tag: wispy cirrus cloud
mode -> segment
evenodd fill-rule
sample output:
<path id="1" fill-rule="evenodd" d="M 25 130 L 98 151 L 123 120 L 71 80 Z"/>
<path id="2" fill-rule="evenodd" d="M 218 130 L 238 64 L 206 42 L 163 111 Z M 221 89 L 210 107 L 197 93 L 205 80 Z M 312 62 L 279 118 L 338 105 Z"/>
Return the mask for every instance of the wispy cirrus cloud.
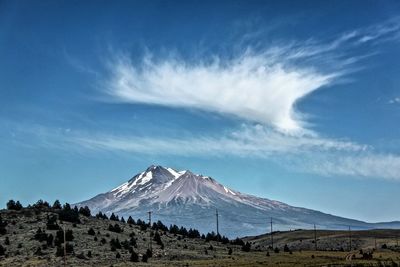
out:
<path id="1" fill-rule="evenodd" d="M 268 51 L 259 55 L 248 51 L 233 59 L 223 61 L 217 57 L 211 62 L 188 63 L 182 60 L 169 58 L 158 62 L 147 57 L 136 67 L 128 58 L 119 58 L 112 67 L 111 79 L 106 82 L 106 92 L 113 97 L 116 101 L 132 103 L 142 103 L 182 108 L 192 108 L 236 116 L 236 117 L 273 126 L 283 131 L 294 131 L 302 129 L 302 115 L 295 110 L 294 106 L 297 101 L 312 92 L 331 83 L 338 73 L 324 74 L 312 68 L 301 67 L 293 68 L 286 66 L 284 61 L 276 57 L 278 52 Z"/>

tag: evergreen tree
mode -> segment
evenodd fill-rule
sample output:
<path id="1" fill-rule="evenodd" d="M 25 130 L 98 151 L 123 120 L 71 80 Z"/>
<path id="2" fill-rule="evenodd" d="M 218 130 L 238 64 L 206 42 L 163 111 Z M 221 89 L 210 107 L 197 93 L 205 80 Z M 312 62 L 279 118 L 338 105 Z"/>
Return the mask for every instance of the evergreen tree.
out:
<path id="1" fill-rule="evenodd" d="M 59 210 L 63 208 L 62 207 L 61 204 L 59 200 L 55 200 L 55 202 L 53 204 L 52 208 L 55 209 Z"/>
<path id="2" fill-rule="evenodd" d="M 139 262 L 139 258 L 138 254 L 134 251 L 132 249 L 130 260 L 132 262 Z"/>
<path id="3" fill-rule="evenodd" d="M 93 228 L 91 228 L 88 230 L 88 234 L 94 236 L 95 234 L 95 232 Z"/>
<path id="4" fill-rule="evenodd" d="M 110 217 L 110 220 L 114 221 L 118 221 L 117 217 L 113 212 Z"/>
<path id="5" fill-rule="evenodd" d="M 79 212 L 81 214 L 84 216 L 89 217 L 91 216 L 91 212 L 88 206 L 84 206 L 86 207 L 80 207 Z"/>
<path id="6" fill-rule="evenodd" d="M 22 209 L 22 206 L 20 202 L 19 201 L 15 202 L 15 201 L 11 199 L 11 200 L 8 201 L 6 205 L 8 210 L 15 210 L 17 211 Z"/>
<path id="7" fill-rule="evenodd" d="M 135 220 L 130 216 L 129 215 L 127 222 L 129 224 L 134 225 L 135 224 Z"/>
<path id="8" fill-rule="evenodd" d="M 242 247 L 242 251 L 247 252 L 249 252 L 251 248 L 251 246 L 249 242 L 246 242 Z"/>

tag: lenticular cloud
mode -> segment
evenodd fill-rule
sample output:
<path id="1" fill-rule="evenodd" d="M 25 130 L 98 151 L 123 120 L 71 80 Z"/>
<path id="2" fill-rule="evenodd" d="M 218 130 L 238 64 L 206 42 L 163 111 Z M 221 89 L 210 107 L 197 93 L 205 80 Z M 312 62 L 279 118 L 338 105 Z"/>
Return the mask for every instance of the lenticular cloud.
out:
<path id="1" fill-rule="evenodd" d="M 331 83 L 336 74 L 324 74 L 310 68 L 290 66 L 286 60 L 278 55 L 264 54 L 257 55 L 247 53 L 235 59 L 223 61 L 217 58 L 210 63 L 188 63 L 183 60 L 169 59 L 156 61 L 146 58 L 137 65 L 125 58 L 121 58 L 112 64 L 112 73 L 107 85 L 107 93 L 118 101 L 132 103 L 142 103 L 184 108 L 192 108 L 234 116 L 243 119 L 269 125 L 283 131 L 291 132 L 301 130 L 303 125 L 302 116 L 294 108 L 296 101 L 316 90 Z"/>

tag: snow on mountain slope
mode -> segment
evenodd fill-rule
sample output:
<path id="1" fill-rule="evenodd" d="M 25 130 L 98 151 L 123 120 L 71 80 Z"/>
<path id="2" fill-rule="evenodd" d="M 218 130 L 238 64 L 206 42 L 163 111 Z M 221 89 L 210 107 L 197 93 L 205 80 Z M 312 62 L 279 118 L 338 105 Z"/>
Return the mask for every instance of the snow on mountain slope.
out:
<path id="1" fill-rule="evenodd" d="M 366 229 L 380 227 L 395 228 L 400 226 L 399 222 L 375 224 L 371 224 L 360 221 L 338 217 L 309 209 L 294 207 L 281 202 L 244 194 L 226 187 L 219 183 L 211 177 L 194 174 L 189 171 L 178 171 L 160 166 L 151 166 L 143 172 L 136 175 L 127 182 L 108 192 L 98 195 L 91 199 L 77 204 L 79 206 L 89 206 L 94 214 L 100 211 L 108 213 L 114 212 L 122 216 L 131 216 L 145 218 L 147 211 L 153 211 L 154 219 L 159 219 L 168 224 L 172 223 L 189 227 L 194 227 L 204 232 L 215 230 L 215 210 L 219 209 L 220 219 L 220 232 L 228 236 L 232 237 L 265 233 L 268 228 L 267 222 L 272 216 L 277 230 L 285 230 L 299 228 L 312 228 L 315 222 L 320 229 L 344 229 L 351 225 L 354 229 Z"/>

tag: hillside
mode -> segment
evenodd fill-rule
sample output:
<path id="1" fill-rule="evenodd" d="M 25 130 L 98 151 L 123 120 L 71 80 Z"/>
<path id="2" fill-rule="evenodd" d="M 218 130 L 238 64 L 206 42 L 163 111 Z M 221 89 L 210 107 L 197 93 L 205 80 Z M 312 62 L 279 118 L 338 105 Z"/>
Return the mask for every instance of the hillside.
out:
<path id="1" fill-rule="evenodd" d="M 82 209 L 78 212 L 74 209 L 67 208 L 51 208 L 44 202 L 39 202 L 35 205 L 17 210 L 0 210 L 0 266 L 63 266 L 63 228 L 66 232 L 67 247 L 66 266 L 227 266 L 328 266 L 349 266 L 349 260 L 362 266 L 399 266 L 394 264 L 400 264 L 400 254 L 394 238 L 400 232 L 391 230 L 359 231 L 353 233 L 353 251 L 330 251 L 329 246 L 322 248 L 327 250 L 314 251 L 312 245 L 313 231 L 304 231 L 274 232 L 274 249 L 270 248 L 269 235 L 244 238 L 244 243 L 240 240 L 229 241 L 219 237 L 220 242 L 214 241 L 215 235 L 202 236 L 194 230 L 189 230 L 178 227 L 166 228 L 160 221 L 151 228 L 142 220 L 132 220 L 126 221 L 115 217 L 107 218 L 103 215 L 89 216 L 88 210 Z M 346 232 L 328 231 L 318 231 L 318 243 L 333 242 L 333 236 L 344 245 L 347 241 Z M 359 248 L 371 252 L 371 236 L 378 236 L 379 244 L 371 259 L 360 259 Z M 143 257 L 148 254 L 150 235 L 152 235 L 152 256 L 143 263 Z M 289 250 L 285 251 L 285 245 L 289 245 Z M 348 260 L 350 254 L 353 258 Z M 137 258 L 131 256 L 137 254 Z M 369 241 L 364 243 L 363 239 Z"/>

